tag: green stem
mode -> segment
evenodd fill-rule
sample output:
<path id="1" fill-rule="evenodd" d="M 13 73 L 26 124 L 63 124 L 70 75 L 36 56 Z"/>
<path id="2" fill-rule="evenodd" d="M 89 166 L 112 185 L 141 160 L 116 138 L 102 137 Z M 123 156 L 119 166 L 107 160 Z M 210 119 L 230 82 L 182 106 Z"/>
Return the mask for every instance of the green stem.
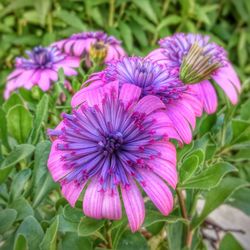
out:
<path id="1" fill-rule="evenodd" d="M 185 203 L 185 198 L 184 198 L 182 190 L 181 190 L 177 188 L 176 190 L 178 199 L 180 205 L 181 213 L 183 218 L 188 221 L 186 234 L 186 238 L 185 243 L 188 249 L 191 247 L 193 234 L 192 230 L 190 226 L 190 220 L 189 220 L 187 211 Z"/>
<path id="2" fill-rule="evenodd" d="M 114 18 L 115 6 L 115 0 L 110 0 L 109 3 L 109 26 L 112 27 L 114 22 Z"/>
<path id="3" fill-rule="evenodd" d="M 110 221 L 106 221 L 105 226 L 105 232 L 106 238 L 105 236 L 107 243 L 107 247 L 108 249 L 112 249 L 112 239 L 110 227 Z"/>

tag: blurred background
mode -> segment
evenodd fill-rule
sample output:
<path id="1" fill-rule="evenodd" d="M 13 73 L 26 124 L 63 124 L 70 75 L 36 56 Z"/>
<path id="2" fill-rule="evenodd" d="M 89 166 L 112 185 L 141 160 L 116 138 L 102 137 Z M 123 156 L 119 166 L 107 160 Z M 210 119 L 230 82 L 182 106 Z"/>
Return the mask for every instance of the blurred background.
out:
<path id="1" fill-rule="evenodd" d="M 156 47 L 159 39 L 175 32 L 199 32 L 210 35 L 212 39 L 221 45 L 228 51 L 230 59 L 233 63 L 241 79 L 243 86 L 243 92 L 240 99 L 240 103 L 233 111 L 227 124 L 223 124 L 223 112 L 210 118 L 205 117 L 200 123 L 201 132 L 197 139 L 211 130 L 217 136 L 218 128 L 223 128 L 226 144 L 230 150 L 225 151 L 221 150 L 219 156 L 224 160 L 233 164 L 238 170 L 237 177 L 245 181 L 250 182 L 250 131 L 249 127 L 250 113 L 250 0 L 125 0 L 0 0 L 0 104 L 4 102 L 2 95 L 6 78 L 14 66 L 14 58 L 24 54 L 25 50 L 30 49 L 38 44 L 46 46 L 57 40 L 82 31 L 103 30 L 109 34 L 115 36 L 122 41 L 125 49 L 129 55 L 138 55 L 143 56 Z M 226 204 L 212 215 L 209 226 L 213 225 L 213 221 L 220 223 L 221 229 L 213 228 L 213 233 L 202 233 L 210 249 L 214 249 L 218 239 L 216 233 L 221 231 L 225 233 L 229 229 L 236 230 L 235 236 L 245 249 L 250 249 L 249 221 L 250 209 L 250 190 L 246 187 L 235 194 L 228 202 L 230 208 Z M 157 242 L 157 238 L 160 231 L 158 228 L 151 228 L 151 236 L 142 233 L 143 237 L 139 236 L 132 236 L 128 232 L 124 234 L 125 239 L 118 249 L 144 250 L 150 246 L 151 249 L 168 249 L 176 250 L 181 249 L 180 245 L 171 243 L 168 247 L 164 244 Z M 54 214 L 51 210 L 51 203 L 46 201 L 46 196 L 54 187 L 41 194 L 38 204 L 27 205 L 30 201 L 29 193 L 26 192 L 25 204 L 33 211 L 40 215 L 36 217 L 43 228 L 48 228 L 50 224 L 42 219 L 41 214 L 48 213 L 49 219 L 53 218 Z M 89 242 L 84 239 L 75 239 L 75 235 L 68 233 L 63 239 L 65 245 L 60 249 L 85 249 L 83 245 L 88 246 Z M 64 210 L 66 217 L 74 214 L 73 222 L 79 218 L 79 211 L 73 211 L 67 206 Z M 60 225 L 61 232 L 65 233 L 71 225 L 64 221 Z M 224 248 L 219 249 L 237 250 L 242 248 L 225 243 Z M 0 249 L 12 249 L 13 245 L 6 245 L 0 244 Z M 232 135 L 232 130 L 235 136 L 235 125 L 238 135 L 242 136 L 240 141 Z M 172 230 L 173 238 L 178 234 L 178 226 Z M 0 197 L 1 197 L 1 190 L 8 188 L 2 185 L 0 189 Z M 13 242 L 15 229 L 11 233 Z M 57 249 L 44 246 L 44 249 Z M 202 243 L 198 249 L 204 249 Z M 17 224 L 21 221 L 26 217 L 22 217 Z M 232 126 L 231 119 L 235 119 Z M 224 101 L 221 108 L 227 103 Z M 145 238 L 149 241 L 148 247 Z M 0 205 L 5 203 L 1 201 L 0 199 Z M 47 207 L 44 211 L 44 203 Z M 165 225 L 161 224 L 160 229 Z M 165 234 L 158 237 L 165 237 Z M 243 130 L 244 135 L 240 135 Z M 198 207 L 202 207 L 202 203 Z"/>

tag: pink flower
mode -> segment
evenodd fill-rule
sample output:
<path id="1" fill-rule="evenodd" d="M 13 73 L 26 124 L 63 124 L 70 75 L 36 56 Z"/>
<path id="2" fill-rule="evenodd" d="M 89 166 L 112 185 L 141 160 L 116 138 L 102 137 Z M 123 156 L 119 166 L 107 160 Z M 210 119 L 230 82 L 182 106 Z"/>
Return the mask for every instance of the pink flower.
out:
<path id="1" fill-rule="evenodd" d="M 153 62 L 150 60 L 137 57 L 123 57 L 125 58 L 111 62 L 104 71 L 92 74 L 92 75 L 86 83 L 91 86 L 83 88 L 72 97 L 72 106 L 75 107 L 83 102 L 84 102 L 90 91 L 95 91 L 96 88 L 110 83 L 114 81 L 118 82 L 120 87 L 128 83 L 138 86 L 142 89 L 141 96 L 154 95 L 161 99 L 165 106 L 165 112 L 166 116 L 176 130 L 180 140 L 186 143 L 190 143 L 192 139 L 192 129 L 194 129 L 196 124 L 196 117 L 202 115 L 202 105 L 197 96 L 197 94 L 191 85 L 185 85 L 180 81 L 178 76 L 166 70 L 163 66 Z"/>
<path id="2" fill-rule="evenodd" d="M 215 81 L 223 90 L 234 105 L 238 102 L 238 98 L 241 88 L 239 79 L 228 58 L 225 49 L 214 43 L 209 41 L 210 37 L 208 36 L 203 36 L 199 34 L 188 34 L 179 33 L 165 38 L 159 41 L 160 48 L 153 51 L 146 57 L 163 65 L 170 70 L 175 72 L 183 83 L 188 85 L 192 84 L 203 104 L 204 110 L 208 113 L 214 113 L 217 108 L 217 94 L 211 82 L 211 79 Z"/>
<path id="3" fill-rule="evenodd" d="M 14 71 L 8 76 L 7 81 L 6 88 L 4 94 L 5 100 L 9 97 L 11 92 L 17 89 L 22 87 L 30 90 L 33 86 L 38 85 L 43 91 L 47 91 L 51 88 L 52 82 L 58 81 L 58 69 L 63 68 L 65 75 L 68 76 L 76 75 L 77 71 L 72 68 L 79 67 L 80 61 L 78 58 L 66 55 L 60 52 L 57 48 L 53 47 L 43 48 L 45 47 L 38 46 L 31 51 L 27 51 L 28 59 L 22 57 L 16 58 L 16 67 Z"/>
<path id="4" fill-rule="evenodd" d="M 85 58 L 87 61 L 87 66 L 90 67 L 91 65 L 90 60 L 94 57 L 103 56 L 104 62 L 108 62 L 114 59 L 122 58 L 126 54 L 121 46 L 121 42 L 114 37 L 113 36 L 109 36 L 103 32 L 98 31 L 96 32 L 84 32 L 73 35 L 66 39 L 54 43 L 59 49 L 63 50 L 67 54 Z"/>
<path id="5" fill-rule="evenodd" d="M 54 138 L 50 155 L 48 161 L 48 167 L 53 179 L 61 184 L 64 196 L 73 207 L 86 186 L 86 189 L 83 200 L 84 215 L 98 219 L 104 218 L 118 220 L 122 218 L 122 206 L 119 193 L 120 189 L 129 224 L 133 232 L 139 229 L 144 220 L 145 212 L 143 197 L 138 186 L 142 188 L 162 214 L 168 215 L 173 207 L 173 196 L 169 187 L 175 188 L 177 183 L 176 158 L 175 148 L 167 139 L 171 134 L 172 129 L 164 120 L 165 114 L 162 110 L 166 107 L 157 96 L 148 95 L 140 99 L 142 89 L 132 84 L 124 84 L 120 89 L 117 81 L 92 91 L 86 97 L 86 102 L 71 114 L 64 114 L 62 121 L 55 130 L 50 130 L 49 135 Z"/>

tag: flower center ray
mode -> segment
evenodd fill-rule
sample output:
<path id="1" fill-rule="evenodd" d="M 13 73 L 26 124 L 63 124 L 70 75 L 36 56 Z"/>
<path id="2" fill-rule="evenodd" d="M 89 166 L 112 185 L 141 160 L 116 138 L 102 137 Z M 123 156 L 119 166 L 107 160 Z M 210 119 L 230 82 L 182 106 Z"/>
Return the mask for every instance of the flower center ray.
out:
<path id="1" fill-rule="evenodd" d="M 66 183 L 73 180 L 79 185 L 84 182 L 93 177 L 97 177 L 101 186 L 103 191 L 109 190 L 120 184 L 127 188 L 129 185 L 128 177 L 132 176 L 140 182 L 144 182 L 139 173 L 140 168 L 146 168 L 150 169 L 148 162 L 154 159 L 160 153 L 151 149 L 152 142 L 163 139 L 154 134 L 152 127 L 156 121 L 148 119 L 145 114 L 135 112 L 131 109 L 125 109 L 123 102 L 119 99 L 117 94 L 113 93 L 110 97 L 106 95 L 102 103 L 102 109 L 97 106 L 92 107 L 86 106 L 82 107 L 74 111 L 72 115 L 63 114 L 63 127 L 60 132 L 56 131 L 51 133 L 51 135 L 58 135 L 58 142 L 56 148 L 60 151 L 62 164 L 69 172 L 61 181 Z M 88 133 L 92 127 L 93 133 Z"/>

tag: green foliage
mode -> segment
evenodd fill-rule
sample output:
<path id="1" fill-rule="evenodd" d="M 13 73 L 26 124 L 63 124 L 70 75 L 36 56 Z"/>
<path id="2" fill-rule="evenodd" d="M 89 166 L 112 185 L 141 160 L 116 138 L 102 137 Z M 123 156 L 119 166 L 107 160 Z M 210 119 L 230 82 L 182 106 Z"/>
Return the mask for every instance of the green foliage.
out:
<path id="1" fill-rule="evenodd" d="M 87 30 L 102 30 L 122 40 L 124 47 L 129 54 L 143 56 L 156 47 L 159 39 L 175 32 L 199 32 L 209 34 L 213 40 L 225 47 L 241 78 L 243 87 L 239 104 L 234 108 L 227 102 L 219 90 L 220 100 L 217 114 L 205 115 L 198 120 L 193 142 L 178 149 L 178 167 L 179 179 L 178 190 L 185 193 L 184 205 L 187 213 L 186 219 L 175 191 L 175 210 L 167 217 L 162 215 L 146 200 L 147 209 L 143 229 L 134 234 L 129 231 L 124 211 L 122 220 L 118 221 L 95 220 L 85 217 L 82 211 L 82 202 L 78 201 L 75 208 L 71 207 L 61 195 L 58 184 L 54 183 L 47 169 L 47 160 L 49 155 L 51 144 L 46 133 L 47 128 L 54 128 L 59 122 L 61 112 L 70 112 L 70 93 L 63 86 L 65 77 L 62 70 L 59 71 L 59 80 L 52 91 L 45 95 L 37 86 L 30 91 L 21 89 L 7 100 L 0 99 L 0 248 L 19 250 L 48 249 L 71 250 L 114 249 L 122 250 L 133 249 L 187 249 L 187 236 L 190 231 L 192 235 L 191 249 L 206 249 L 203 240 L 202 229 L 210 213 L 224 203 L 242 210 L 245 214 L 250 215 L 249 197 L 250 167 L 250 91 L 250 2 L 246 0 L 237 1 L 171 0 L 87 0 L 83 1 L 21 0 L 1 0 L 0 5 L 0 94 L 2 95 L 7 76 L 14 66 L 14 58 L 24 54 L 25 50 L 39 44 L 46 45 L 75 33 Z M 244 249 L 229 232 L 218 245 L 220 250 L 229 249 Z M 74 91 L 79 89 L 80 85 L 90 72 L 79 70 L 80 78 L 72 77 L 71 80 Z M 197 199 L 203 199 L 205 204 L 200 214 L 197 213 Z M 62 92 L 66 97 L 66 101 L 61 100 Z"/>

